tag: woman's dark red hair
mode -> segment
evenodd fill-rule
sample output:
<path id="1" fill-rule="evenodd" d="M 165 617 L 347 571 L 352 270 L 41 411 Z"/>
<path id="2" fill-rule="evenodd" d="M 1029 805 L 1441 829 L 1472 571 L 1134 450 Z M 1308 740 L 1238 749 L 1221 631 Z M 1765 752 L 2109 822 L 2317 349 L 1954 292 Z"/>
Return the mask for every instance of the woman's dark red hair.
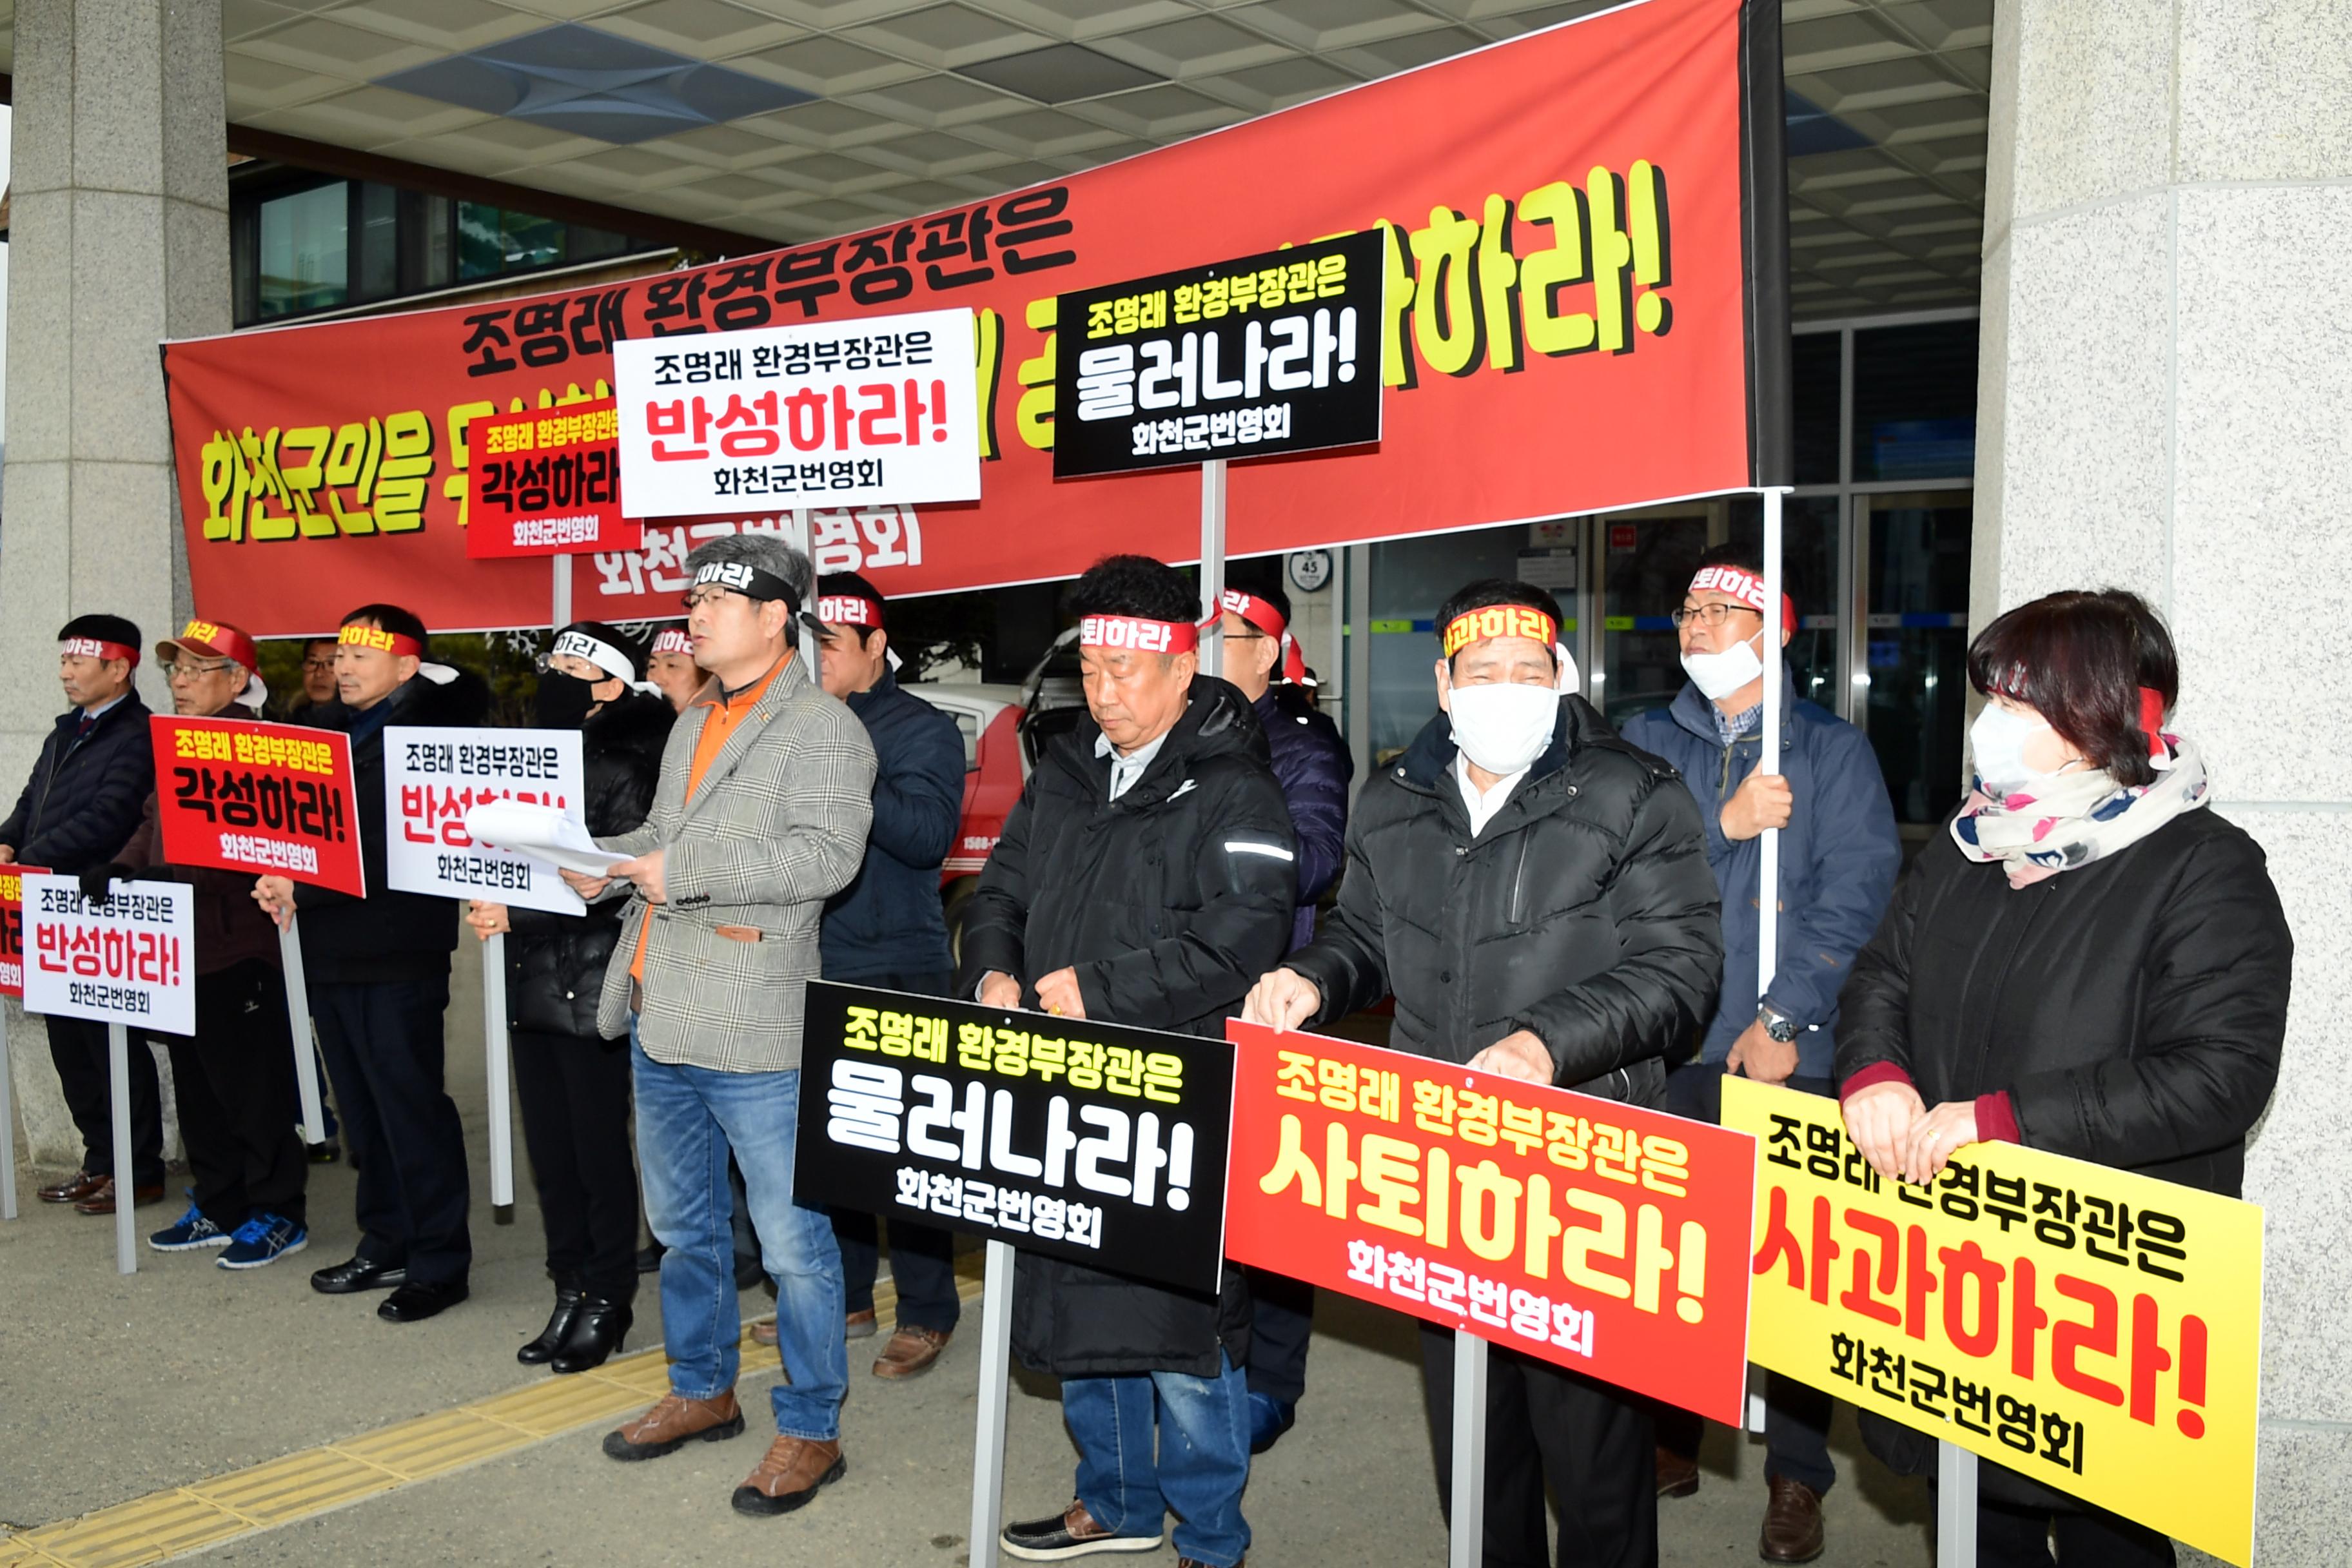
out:
<path id="1" fill-rule="evenodd" d="M 1977 691 L 2030 704 L 2093 763 L 2127 786 L 2152 783 L 2150 710 L 2158 726 L 2177 700 L 2179 676 L 2175 647 L 2162 618 L 2138 595 L 2120 590 L 2056 592 L 1999 616 L 1968 649 L 1968 677 Z M 2143 700 L 2143 689 L 2155 693 L 2154 700 Z"/>

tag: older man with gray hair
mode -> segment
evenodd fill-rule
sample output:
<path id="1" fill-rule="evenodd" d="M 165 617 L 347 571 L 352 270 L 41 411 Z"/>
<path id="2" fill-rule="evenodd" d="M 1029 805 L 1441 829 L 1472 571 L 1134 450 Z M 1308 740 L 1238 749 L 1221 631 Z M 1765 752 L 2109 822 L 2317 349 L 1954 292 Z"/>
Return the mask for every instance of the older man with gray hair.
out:
<path id="1" fill-rule="evenodd" d="M 783 1381 L 771 1391 L 779 1436 L 731 1500 L 740 1512 L 769 1516 L 799 1508 L 844 1472 L 837 1417 L 846 1389 L 843 1276 L 827 1215 L 794 1202 L 793 1172 L 805 982 L 819 975 L 818 928 L 824 901 L 857 874 L 870 822 L 876 760 L 862 723 L 820 689 L 794 647 L 814 583 L 809 560 L 773 533 L 746 533 L 708 542 L 688 558 L 688 631 L 697 663 L 712 677 L 671 730 L 651 815 L 638 831 L 601 841 L 603 848 L 632 856 L 602 879 L 566 876 L 589 899 L 628 893 L 631 902 L 601 1000 L 599 1028 L 609 1037 L 630 1034 L 640 1156 L 649 1225 L 666 1250 L 659 1278 L 671 1393 L 604 1439 L 612 1458 L 638 1461 L 741 1433 L 746 1423 L 734 1395 L 740 1323 L 731 1260 L 730 1152 L 740 1165 L 768 1271 L 777 1283 Z"/>

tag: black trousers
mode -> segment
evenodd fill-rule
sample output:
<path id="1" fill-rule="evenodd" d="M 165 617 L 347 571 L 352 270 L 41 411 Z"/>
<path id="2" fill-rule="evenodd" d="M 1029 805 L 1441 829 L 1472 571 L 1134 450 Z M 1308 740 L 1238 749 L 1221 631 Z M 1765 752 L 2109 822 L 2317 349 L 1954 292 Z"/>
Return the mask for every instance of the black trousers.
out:
<path id="1" fill-rule="evenodd" d="M 1832 1394 L 1774 1372 L 1766 1376 L 1767 1474 L 1799 1481 L 1819 1494 L 1828 1493 L 1837 1475 L 1829 1447 L 1829 1431 L 1836 1403 Z M 1721 1063 L 1687 1062 L 1669 1071 L 1666 1109 L 1675 1114 L 1711 1123 L 1720 1123 L 1723 1069 Z M 1685 1458 L 1696 1458 L 1705 1420 L 1692 1412 L 1662 1405 L 1656 1407 L 1660 1446 Z M 1783 1087 L 1824 1097 L 1834 1095 L 1832 1079 L 1791 1076 Z"/>
<path id="2" fill-rule="evenodd" d="M 2058 1563 L 2067 1568 L 2172 1568 L 2176 1558 L 2171 1540 L 2147 1528 L 2097 1509 L 2055 1514 L 2007 1508 L 1980 1501 L 1978 1512 L 1979 1568 L 2051 1568 L 2053 1562 L 2048 1542 L 2054 1525 Z"/>
<path id="3" fill-rule="evenodd" d="M 70 1114 L 84 1143 L 83 1170 L 110 1177 L 113 1168 L 109 1026 L 92 1020 L 50 1016 L 46 1020 L 53 1060 Z M 153 1057 L 144 1041 L 134 1032 L 128 1051 L 132 1180 L 135 1186 L 161 1185 L 165 1180 L 158 1076 Z"/>
<path id="4" fill-rule="evenodd" d="M 1252 1268 L 1253 1325 L 1246 1370 L 1248 1391 L 1293 1405 L 1304 1396 L 1307 1356 L 1313 1326 L 1315 1289 L 1311 1284 Z"/>
<path id="5" fill-rule="evenodd" d="M 953 1266 L 952 1234 L 943 1229 L 906 1222 L 894 1215 L 888 1220 L 887 1237 L 897 1299 L 897 1324 L 951 1333 L 960 1322 L 961 1304 Z M 830 1214 L 841 1254 L 846 1311 L 872 1310 L 881 1248 L 880 1225 L 875 1214 L 832 1208 Z M 946 995 L 953 976 L 935 971 L 856 976 L 854 982 L 923 995 Z"/>
<path id="6" fill-rule="evenodd" d="M 342 1131 L 357 1167 L 358 1255 L 378 1263 L 406 1266 L 412 1279 L 431 1283 L 461 1282 L 469 1271 L 471 1253 L 467 1217 L 469 1179 L 459 1115 L 444 1087 L 444 1016 L 449 994 L 446 969 L 425 979 L 364 983 L 314 983 L 309 987 L 313 1016 L 342 1112 Z"/>
<path id="7" fill-rule="evenodd" d="M 547 1267 L 559 1281 L 575 1283 L 591 1294 L 623 1302 L 633 1300 L 638 1280 L 635 1262 L 639 1218 L 638 1185 L 630 1146 L 631 1070 L 627 1042 L 514 1029 L 509 1041 L 527 1148 L 547 1239 Z"/>
<path id="8" fill-rule="evenodd" d="M 1558 1568 L 1654 1568 L 1658 1562 L 1654 1430 L 1649 1404 L 1533 1357 L 1489 1346 L 1484 1562 L 1487 1568 L 1543 1568 L 1548 1563 L 1546 1481 L 1560 1509 Z M 1454 1332 L 1425 1322 L 1420 1326 L 1428 1413 L 1435 1451 L 1441 1502 L 1450 1519 Z"/>
<path id="9" fill-rule="evenodd" d="M 272 1213 L 304 1226 L 309 1163 L 297 1130 L 299 1101 L 282 974 L 275 965 L 251 958 L 227 969 L 196 977 L 194 1037 L 163 1037 L 173 1063 L 180 1129 L 194 1179 L 193 1199 L 202 1213 L 222 1230 L 233 1231 L 248 1218 Z"/>

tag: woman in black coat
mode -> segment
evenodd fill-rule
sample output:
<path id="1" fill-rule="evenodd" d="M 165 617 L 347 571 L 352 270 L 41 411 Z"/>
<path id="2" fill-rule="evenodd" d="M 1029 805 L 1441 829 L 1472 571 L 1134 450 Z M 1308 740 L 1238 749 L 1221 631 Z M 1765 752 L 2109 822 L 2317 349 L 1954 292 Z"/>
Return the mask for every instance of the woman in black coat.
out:
<path id="1" fill-rule="evenodd" d="M 630 1070 L 626 1042 L 600 1038 L 595 1016 L 605 971 L 619 938 L 621 903 L 614 900 L 574 917 L 476 901 L 467 919 L 480 937 L 506 931 L 511 1054 L 526 1141 L 546 1234 L 548 1268 L 556 1284 L 555 1310 L 539 1336 L 518 1350 L 519 1361 L 572 1373 L 599 1365 L 620 1346 L 633 1321 L 639 1191 L 629 1142 Z M 638 689 L 644 654 L 607 625 L 583 621 L 561 632 L 541 676 L 533 719 L 540 729 L 579 728 L 583 737 L 586 827 L 592 836 L 614 836 L 640 826 L 650 808 L 674 712 L 666 700 Z"/>
<path id="2" fill-rule="evenodd" d="M 1885 1176 L 1927 1183 L 1962 1145 L 1993 1139 L 2015 1142 L 2236 1197 L 2242 1183 L 2245 1136 L 2271 1098 L 2283 1052 L 2293 941 L 2259 845 L 2211 810 L 2200 752 L 2162 725 L 2179 690 L 2175 649 L 2161 619 L 2137 595 L 2115 592 L 2053 594 L 2000 616 L 1969 648 L 1969 679 L 1989 701 L 1969 731 L 1977 784 L 1942 841 L 1922 850 L 1843 989 L 1837 1066 L 1849 1134 Z M 2152 1531 L 2063 1497 L 2000 1467 L 1985 1467 L 1979 1521 L 1982 1563 L 2046 1565 L 2053 1515 L 2062 1559 L 2129 1567 L 2174 1562 L 2170 1542 Z M 1897 1430 L 1865 1421 L 1873 1447 L 1904 1468 Z"/>

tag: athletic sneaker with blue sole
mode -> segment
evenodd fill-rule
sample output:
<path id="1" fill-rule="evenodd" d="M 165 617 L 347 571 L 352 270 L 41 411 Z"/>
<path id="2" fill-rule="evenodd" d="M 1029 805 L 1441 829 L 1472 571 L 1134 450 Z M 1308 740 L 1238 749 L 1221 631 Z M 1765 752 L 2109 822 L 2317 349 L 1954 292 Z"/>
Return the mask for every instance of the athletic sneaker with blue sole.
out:
<path id="1" fill-rule="evenodd" d="M 307 1229 L 282 1216 L 271 1213 L 250 1218 L 235 1232 L 229 1247 L 219 1258 L 217 1267 L 229 1269 L 249 1269 L 264 1267 L 307 1247 Z"/>
<path id="2" fill-rule="evenodd" d="M 205 1216 L 194 1203 L 191 1202 L 185 1213 L 170 1226 L 151 1235 L 147 1241 L 152 1249 L 165 1253 L 229 1247 L 232 1241 L 231 1236 Z"/>

